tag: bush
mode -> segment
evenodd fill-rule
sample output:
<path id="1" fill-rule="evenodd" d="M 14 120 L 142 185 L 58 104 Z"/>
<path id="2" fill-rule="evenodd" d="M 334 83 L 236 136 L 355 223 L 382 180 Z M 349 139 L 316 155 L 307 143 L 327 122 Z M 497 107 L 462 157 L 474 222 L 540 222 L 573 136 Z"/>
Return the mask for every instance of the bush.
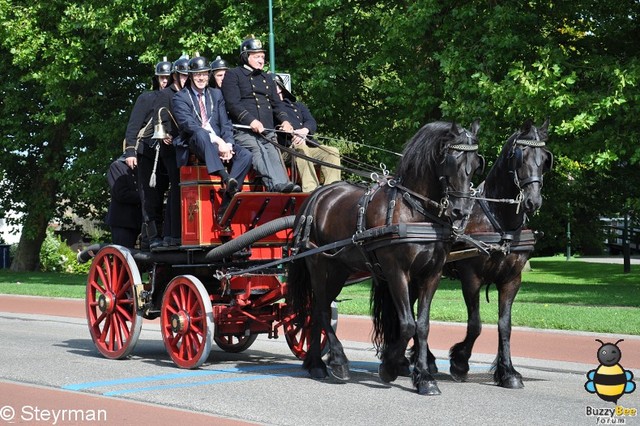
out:
<path id="1" fill-rule="evenodd" d="M 52 229 L 48 229 L 47 233 L 40 252 L 40 269 L 44 272 L 59 272 L 84 274 L 88 273 L 91 264 L 90 262 L 82 264 L 77 262 L 77 255 L 59 236 L 55 235 Z"/>

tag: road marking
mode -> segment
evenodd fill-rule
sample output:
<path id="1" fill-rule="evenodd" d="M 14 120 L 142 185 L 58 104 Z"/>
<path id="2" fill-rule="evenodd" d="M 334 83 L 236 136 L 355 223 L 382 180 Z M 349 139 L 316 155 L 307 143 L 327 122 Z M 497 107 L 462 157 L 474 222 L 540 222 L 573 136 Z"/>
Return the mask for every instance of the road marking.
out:
<path id="1" fill-rule="evenodd" d="M 270 370 L 291 369 L 300 367 L 300 364 L 274 364 L 270 365 L 247 366 L 239 367 L 233 367 L 226 369 L 204 370 L 193 370 L 170 374 L 136 377 L 83 383 L 66 385 L 61 389 L 76 391 L 93 388 L 106 387 L 130 384 L 156 381 L 175 380 L 187 378 L 226 374 L 241 373 Z"/>
<path id="2" fill-rule="evenodd" d="M 273 364 L 269 365 L 261 365 L 234 367 L 209 370 L 193 370 L 176 373 L 159 375 L 135 377 L 89 382 L 65 385 L 62 389 L 74 391 L 79 391 L 104 387 L 112 387 L 143 383 L 166 381 L 174 381 L 193 378 L 200 378 L 221 375 L 243 374 L 239 377 L 228 377 L 219 379 L 172 383 L 121 389 L 103 392 L 103 396 L 113 396 L 143 392 L 151 392 L 161 390 L 211 385 L 285 377 L 300 376 L 308 374 L 299 364 Z M 379 362 L 371 362 L 357 361 L 350 363 L 350 371 L 360 373 L 369 373 L 377 375 Z M 470 364 L 470 370 L 487 370 L 487 365 L 478 365 Z M 440 370 L 448 366 L 448 362 L 444 360 L 437 360 L 436 364 Z M 290 370 L 300 369 L 285 373 L 265 373 L 269 371 Z M 249 373 L 261 372 L 265 374 L 253 374 L 248 376 L 244 374 Z"/>

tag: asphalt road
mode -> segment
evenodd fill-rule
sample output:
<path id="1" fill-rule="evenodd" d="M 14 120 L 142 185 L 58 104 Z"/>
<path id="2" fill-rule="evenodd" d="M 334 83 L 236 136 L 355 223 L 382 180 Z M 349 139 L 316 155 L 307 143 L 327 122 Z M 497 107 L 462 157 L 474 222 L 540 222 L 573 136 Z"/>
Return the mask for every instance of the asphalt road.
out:
<path id="1" fill-rule="evenodd" d="M 615 406 L 585 391 L 586 372 L 597 367 L 597 359 L 590 363 L 555 361 L 517 357 L 515 363 L 524 378 L 525 389 L 510 390 L 494 387 L 489 370 L 494 355 L 487 353 L 474 354 L 469 382 L 455 383 L 448 374 L 445 349 L 434 349 L 441 372 L 436 377 L 443 395 L 428 397 L 416 395 L 408 378 L 400 378 L 391 385 L 382 384 L 377 377 L 378 360 L 367 338 L 344 341 L 347 354 L 351 361 L 352 380 L 344 384 L 309 379 L 283 339 L 273 340 L 261 335 L 251 348 L 240 354 L 228 354 L 215 347 L 207 361 L 199 370 L 182 370 L 175 367 L 166 353 L 160 336 L 158 320 L 145 322 L 142 334 L 131 358 L 118 361 L 104 359 L 94 347 L 83 319 L 75 317 L 6 312 L 0 308 L 0 423 L 58 424 L 92 424 L 91 420 L 75 421 L 79 412 L 87 416 L 103 409 L 106 419 L 102 424 L 248 424 L 282 425 L 473 424 L 553 424 L 574 425 L 597 424 L 598 418 L 587 415 L 591 408 L 611 408 Z M 619 405 L 640 410 L 640 392 L 621 397 Z M 640 424 L 640 415 L 612 418 L 627 424 Z M 348 326 L 349 320 L 343 319 L 338 326 Z M 49 419 L 35 418 L 47 412 Z"/>

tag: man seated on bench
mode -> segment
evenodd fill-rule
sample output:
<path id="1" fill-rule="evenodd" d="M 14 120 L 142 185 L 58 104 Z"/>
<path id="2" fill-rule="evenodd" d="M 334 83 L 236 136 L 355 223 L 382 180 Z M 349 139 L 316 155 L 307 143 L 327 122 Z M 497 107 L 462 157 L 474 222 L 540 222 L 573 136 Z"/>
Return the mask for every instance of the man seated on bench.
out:
<path id="1" fill-rule="evenodd" d="M 189 79 L 185 87 L 174 95 L 173 102 L 175 118 L 181 133 L 175 140 L 177 161 L 179 167 L 187 164 L 190 149 L 200 159 L 204 159 L 209 175 L 220 175 L 225 190 L 217 216 L 218 220 L 222 217 L 234 194 L 241 189 L 246 175 L 251 167 L 252 157 L 250 151 L 235 143 L 232 124 L 227 114 L 224 99 L 220 90 L 216 88 L 209 87 L 209 77 L 210 65 L 206 58 L 197 55 L 189 61 Z M 231 168 L 228 173 L 225 167 L 225 163 L 231 163 Z"/>

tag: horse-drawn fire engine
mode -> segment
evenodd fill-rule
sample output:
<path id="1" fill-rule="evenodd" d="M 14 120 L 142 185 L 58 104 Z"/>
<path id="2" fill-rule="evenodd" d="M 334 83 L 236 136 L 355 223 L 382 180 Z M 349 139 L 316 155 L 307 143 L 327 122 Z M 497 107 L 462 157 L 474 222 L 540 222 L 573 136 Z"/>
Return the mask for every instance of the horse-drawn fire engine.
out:
<path id="1" fill-rule="evenodd" d="M 98 350 L 107 358 L 118 359 L 126 357 L 132 352 L 140 335 L 143 319 L 160 319 L 161 331 L 166 349 L 175 364 L 183 368 L 197 368 L 209 357 L 213 341 L 226 352 L 241 352 L 250 347 L 259 334 L 267 334 L 271 338 L 278 338 L 282 333 L 294 355 L 302 359 L 306 352 L 306 328 L 284 301 L 286 290 L 282 265 L 268 265 L 288 255 L 291 230 L 296 211 L 309 194 L 264 192 L 257 181 L 245 182 L 242 191 L 236 194 L 219 222 L 216 217 L 221 201 L 221 183 L 218 176 L 210 176 L 204 166 L 190 165 L 181 168 L 182 245 L 175 247 L 163 247 L 148 251 L 132 250 L 116 245 L 94 245 L 79 253 L 79 261 L 85 262 L 94 256 L 87 283 L 86 310 L 90 334 Z M 253 267 L 254 271 L 227 277 L 221 276 L 221 271 L 248 270 Z M 337 321 L 337 311 L 334 306 L 332 317 Z"/>
<path id="2" fill-rule="evenodd" d="M 503 387 L 522 387 L 521 376 L 513 369 L 509 348 L 511 305 L 520 286 L 522 269 L 532 253 L 536 235 L 525 227 L 528 215 L 540 209 L 543 174 L 552 169 L 553 155 L 546 148 L 548 120 L 539 128 L 528 121 L 508 139 L 483 183 L 474 191 L 471 177 L 484 168 L 484 159 L 478 153 L 476 122 L 470 132 L 450 122 L 427 123 L 406 145 L 396 178 L 383 174 L 369 187 L 339 181 L 310 193 L 265 193 L 256 181 L 244 182 L 243 191 L 236 193 L 220 220 L 216 220 L 222 197 L 221 179 L 209 175 L 203 165 L 181 167 L 182 245 L 143 251 L 113 245 L 89 247 L 77 256 L 81 262 L 94 257 L 87 283 L 86 306 L 89 331 L 98 350 L 107 358 L 122 359 L 131 353 L 139 337 L 143 319 L 159 319 L 164 345 L 176 366 L 195 369 L 208 359 L 213 341 L 226 352 L 240 352 L 250 347 L 260 333 L 277 339 L 280 328 L 293 354 L 303 360 L 313 378 L 328 375 L 320 354 L 329 351 L 331 374 L 340 380 L 348 380 L 349 363 L 335 334 L 338 310 L 332 302 L 346 283 L 374 276 L 374 343 L 392 354 L 381 356 L 380 378 L 387 383 L 410 369 L 404 352 L 411 337 L 421 348 L 412 361 L 414 384 L 420 394 L 440 394 L 431 372 L 436 370 L 433 356 L 428 353 L 428 308 L 446 263 L 453 264 L 450 275 L 465 271 L 461 280 L 468 304 L 477 304 L 481 286 L 493 282 L 501 293 L 499 362 L 494 378 Z M 471 336 L 451 349 L 451 374 L 462 381 L 466 377 L 472 346 L 479 332 L 479 317 L 469 314 Z M 416 303 L 427 312 L 419 316 L 427 321 L 415 321 L 413 309 L 418 294 L 430 299 Z M 388 300 L 399 298 L 407 310 L 402 316 Z M 430 291 L 407 291 L 418 283 Z M 416 276 L 409 280 L 405 265 Z M 401 338 L 393 335 L 399 329 L 405 333 Z M 408 325 L 397 325 L 401 317 Z M 398 346 L 390 351 L 389 341 Z M 395 284 L 395 296 L 389 289 Z"/>

